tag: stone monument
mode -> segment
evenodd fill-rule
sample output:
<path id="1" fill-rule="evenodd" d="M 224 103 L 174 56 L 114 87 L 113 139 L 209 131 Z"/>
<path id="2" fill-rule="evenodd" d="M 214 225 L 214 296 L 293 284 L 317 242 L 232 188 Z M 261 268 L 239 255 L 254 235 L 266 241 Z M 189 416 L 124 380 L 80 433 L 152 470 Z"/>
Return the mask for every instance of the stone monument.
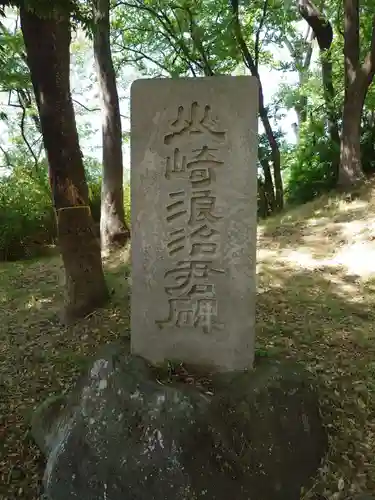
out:
<path id="1" fill-rule="evenodd" d="M 131 94 L 132 290 L 131 301 L 131 351 L 155 363 L 172 360 L 209 366 L 221 371 L 240 370 L 252 367 L 254 352 L 256 277 L 257 169 L 257 146 L 258 83 L 256 78 L 248 76 L 217 76 L 201 78 L 166 79 L 141 79 L 132 83 Z"/>
<path id="2" fill-rule="evenodd" d="M 124 339 L 113 345 L 107 345 L 92 359 L 87 371 L 69 395 L 61 394 L 46 401 L 35 411 L 31 424 L 32 434 L 47 460 L 43 482 L 46 500 L 81 499 L 132 500 L 226 500 L 231 497 L 240 500 L 299 500 L 302 488 L 309 490 L 327 449 L 328 441 L 321 417 L 317 385 L 311 373 L 300 365 L 287 360 L 262 358 L 251 371 L 254 351 L 256 211 L 257 80 L 247 77 L 214 77 L 198 79 L 164 80 L 140 80 L 132 88 L 132 322 L 131 343 L 134 356 Z M 166 360 L 185 361 L 184 366 L 149 366 Z"/>

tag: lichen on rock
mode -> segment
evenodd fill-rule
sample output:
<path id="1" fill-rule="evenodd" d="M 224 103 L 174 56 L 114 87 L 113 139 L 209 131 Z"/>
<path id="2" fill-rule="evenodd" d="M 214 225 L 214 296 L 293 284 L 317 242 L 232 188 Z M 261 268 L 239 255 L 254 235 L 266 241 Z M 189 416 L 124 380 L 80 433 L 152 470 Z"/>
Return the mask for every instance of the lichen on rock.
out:
<path id="1" fill-rule="evenodd" d="M 300 487 L 307 485 L 316 472 L 327 446 L 327 438 L 319 416 L 319 403 L 313 379 L 300 367 L 286 363 L 267 362 L 246 373 L 220 374 L 212 378 L 213 392 L 207 393 L 190 385 L 161 382 L 146 361 L 136 356 L 119 354 L 113 351 L 97 358 L 69 397 L 64 409 L 48 423 L 40 423 L 51 414 L 39 411 L 34 418 L 34 435 L 48 458 L 44 480 L 45 494 L 49 500 L 105 498 L 109 500 L 199 500 L 227 500 L 231 497 L 240 500 L 299 500 Z M 49 439 L 43 438 L 41 429 L 46 429 Z"/>

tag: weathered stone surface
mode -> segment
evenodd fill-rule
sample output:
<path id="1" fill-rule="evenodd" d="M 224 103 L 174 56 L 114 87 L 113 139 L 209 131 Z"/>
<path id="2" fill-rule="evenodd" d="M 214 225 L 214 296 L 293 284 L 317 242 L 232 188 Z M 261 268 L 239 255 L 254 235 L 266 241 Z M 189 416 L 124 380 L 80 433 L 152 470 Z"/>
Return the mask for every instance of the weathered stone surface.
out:
<path id="1" fill-rule="evenodd" d="M 241 466 L 241 474 L 245 479 L 249 492 L 254 493 L 253 499 L 285 500 L 300 499 L 300 488 L 306 484 L 307 478 L 315 474 L 328 444 L 326 433 L 320 420 L 318 397 L 313 379 L 303 368 L 292 363 L 270 363 L 265 361 L 250 373 L 228 374 L 215 383 L 223 389 L 218 391 L 209 409 L 213 415 L 220 416 L 220 424 L 217 428 Z"/>
<path id="2" fill-rule="evenodd" d="M 139 80 L 133 83 L 131 93 L 132 139 L 131 143 L 132 237 L 132 351 L 156 363 L 169 359 L 212 365 L 223 371 L 252 367 L 253 351 L 256 285 L 255 280 L 257 198 L 257 116 L 258 86 L 256 78 L 245 76 L 218 76 L 209 78 Z"/>
<path id="3" fill-rule="evenodd" d="M 56 437 L 55 434 L 60 416 L 67 403 L 67 397 L 64 395 L 60 395 L 56 396 L 52 396 L 47 399 L 38 407 L 33 416 L 31 424 L 32 432 L 35 441 L 44 454 L 48 455 Z"/>
<path id="4" fill-rule="evenodd" d="M 310 476 L 314 475 L 326 448 L 326 438 L 318 415 L 318 404 L 313 386 L 303 371 L 283 365 L 266 365 L 256 368 L 254 372 L 233 377 L 219 377 L 215 382 L 215 396 L 210 396 L 184 384 L 172 386 L 159 381 L 141 358 L 130 356 L 122 358 L 114 354 L 107 354 L 94 362 L 88 376 L 84 378 L 74 391 L 67 406 L 58 419 L 54 415 L 49 425 L 37 425 L 38 430 L 45 427 L 51 439 L 39 439 L 48 455 L 44 481 L 47 500 L 62 500 L 78 498 L 82 500 L 104 499 L 109 500 L 226 500 L 233 498 L 241 500 L 299 500 L 300 487 L 308 485 Z M 52 413 L 38 412 L 41 418 Z"/>

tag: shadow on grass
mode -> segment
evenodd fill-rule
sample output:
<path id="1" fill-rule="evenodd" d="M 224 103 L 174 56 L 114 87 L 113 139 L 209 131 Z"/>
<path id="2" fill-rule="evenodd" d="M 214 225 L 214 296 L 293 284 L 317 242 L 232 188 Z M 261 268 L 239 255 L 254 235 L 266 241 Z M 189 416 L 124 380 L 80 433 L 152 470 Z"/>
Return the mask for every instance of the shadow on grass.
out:
<path id="1" fill-rule="evenodd" d="M 0 499 L 11 500 L 19 497 L 21 491 L 24 500 L 39 498 L 41 480 L 44 464 L 39 452 L 27 436 L 30 417 L 36 405 L 47 397 L 69 391 L 92 357 L 101 346 L 117 341 L 129 342 L 129 290 L 126 277 L 130 273 L 127 264 L 122 258 L 113 257 L 111 262 L 104 263 L 106 277 L 112 300 L 104 307 L 70 327 L 64 327 L 56 319 L 56 313 L 63 307 L 64 289 L 64 273 L 60 257 L 52 258 L 0 264 L 0 434 L 5 435 L 6 447 L 0 447 Z"/>
<path id="2" fill-rule="evenodd" d="M 62 308 L 64 300 L 64 289 L 65 275 L 60 256 L 52 258 L 46 258 L 0 264 L 0 319 L 7 324 L 9 320 L 14 319 L 21 324 L 21 317 L 30 322 L 31 318 L 39 319 L 54 316 Z M 104 261 L 104 267 L 106 279 L 114 304 L 120 304 L 124 302 L 123 298 L 128 299 L 128 291 L 127 278 L 130 273 L 127 261 L 122 260 L 123 255 L 117 255 L 109 262 Z"/>
<path id="3" fill-rule="evenodd" d="M 303 498 L 313 498 L 313 493 L 326 494 L 328 498 L 343 498 L 354 491 L 375 490 L 375 470 L 373 463 L 375 417 L 375 279 L 362 283 L 355 275 L 348 275 L 340 268 L 323 268 L 318 271 L 297 270 L 291 266 L 283 266 L 265 261 L 260 266 L 258 281 L 259 290 L 257 302 L 257 347 L 272 356 L 280 358 L 291 358 L 301 363 L 309 370 L 318 376 L 323 415 L 330 434 L 330 453 L 322 470 L 322 476 L 310 495 Z M 339 479 L 344 478 L 344 489 L 339 492 Z"/>

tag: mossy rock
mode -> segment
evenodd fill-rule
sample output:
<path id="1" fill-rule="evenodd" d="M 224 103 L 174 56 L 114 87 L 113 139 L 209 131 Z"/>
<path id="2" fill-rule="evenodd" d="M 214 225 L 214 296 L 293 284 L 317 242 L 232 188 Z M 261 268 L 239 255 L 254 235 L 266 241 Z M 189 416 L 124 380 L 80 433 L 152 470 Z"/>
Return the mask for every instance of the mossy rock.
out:
<path id="1" fill-rule="evenodd" d="M 222 375 L 218 376 L 216 382 L 217 388 L 216 395 L 209 410 L 218 421 L 218 427 L 226 445 L 235 455 L 247 490 L 252 493 L 251 498 L 266 500 L 299 500 L 301 488 L 308 486 L 319 467 L 328 447 L 328 438 L 320 417 L 319 397 L 315 380 L 303 367 L 295 363 L 275 361 L 264 359 L 252 372 Z M 234 494 L 235 499 L 241 497 Z"/>
<path id="2" fill-rule="evenodd" d="M 67 396 L 60 394 L 62 395 L 54 395 L 49 397 L 38 406 L 33 415 L 31 421 L 31 431 L 34 440 L 45 455 L 50 451 L 51 443 L 54 439 L 56 430 L 58 426 L 58 422 L 61 416 L 63 410 L 66 406 L 67 402 Z"/>
<path id="3" fill-rule="evenodd" d="M 40 411 L 38 417 L 53 424 L 45 426 L 48 439 L 39 436 L 37 440 L 46 452 L 45 492 L 49 500 L 63 500 L 67 498 L 119 500 L 229 500 L 299 500 L 301 487 L 308 486 L 326 452 L 327 438 L 320 419 L 318 398 L 313 379 L 301 367 L 289 364 L 264 361 L 251 372 L 219 375 L 212 377 L 213 395 L 185 384 L 161 383 L 144 359 L 130 355 L 121 355 L 106 349 L 106 353 L 96 359 L 91 365 L 87 375 L 79 382 L 59 416 L 53 411 L 59 403 L 47 405 L 47 410 Z"/>

